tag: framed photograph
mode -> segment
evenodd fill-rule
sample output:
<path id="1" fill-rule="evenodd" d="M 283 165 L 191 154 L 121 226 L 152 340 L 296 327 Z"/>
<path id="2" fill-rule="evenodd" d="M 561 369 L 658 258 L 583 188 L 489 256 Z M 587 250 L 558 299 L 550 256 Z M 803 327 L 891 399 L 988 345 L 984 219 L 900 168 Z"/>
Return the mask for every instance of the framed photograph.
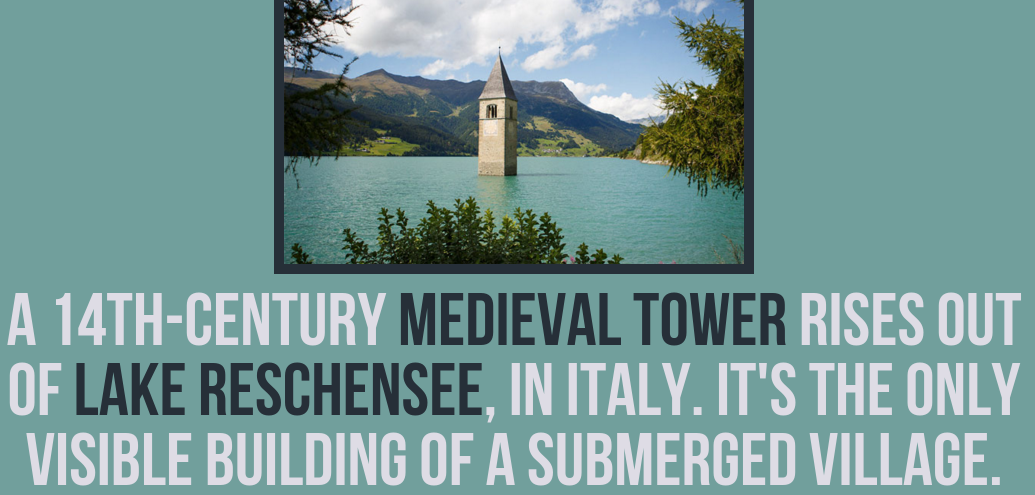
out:
<path id="1" fill-rule="evenodd" d="M 288 273 L 754 273 L 753 57 L 753 1 L 634 1 L 616 11 L 576 2 L 471 5 L 464 2 L 434 2 L 434 12 L 376 1 L 290 0 L 278 3 L 274 70 L 276 101 L 274 272 Z"/>

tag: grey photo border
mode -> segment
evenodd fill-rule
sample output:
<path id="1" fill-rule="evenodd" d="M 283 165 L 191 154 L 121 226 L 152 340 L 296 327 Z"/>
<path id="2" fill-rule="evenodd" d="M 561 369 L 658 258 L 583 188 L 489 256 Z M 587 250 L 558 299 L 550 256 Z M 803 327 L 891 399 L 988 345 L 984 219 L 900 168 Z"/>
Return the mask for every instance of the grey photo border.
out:
<path id="1" fill-rule="evenodd" d="M 284 262 L 284 213 L 283 108 L 284 89 L 283 84 L 283 1 L 275 1 L 274 64 L 275 126 L 274 182 L 274 274 L 281 274 L 754 274 L 754 96 L 753 92 L 754 78 L 754 0 L 744 0 L 745 58 L 745 111 L 744 264 L 644 264 L 592 265 L 564 264 L 478 265 L 472 264 L 432 265 L 290 264 Z"/>

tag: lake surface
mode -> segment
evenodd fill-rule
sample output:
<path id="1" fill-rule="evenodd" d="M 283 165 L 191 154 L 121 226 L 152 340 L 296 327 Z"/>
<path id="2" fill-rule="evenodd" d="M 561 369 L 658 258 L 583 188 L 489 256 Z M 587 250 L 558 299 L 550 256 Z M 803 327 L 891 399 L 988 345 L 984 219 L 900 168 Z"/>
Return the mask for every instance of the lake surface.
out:
<path id="1" fill-rule="evenodd" d="M 548 211 L 562 231 L 568 254 L 574 254 L 580 243 L 587 243 L 592 251 L 602 248 L 609 254 L 618 253 L 629 263 L 716 263 L 715 249 L 729 261 L 727 236 L 739 245 L 744 243 L 744 198 L 733 199 L 732 193 L 714 190 L 703 198 L 698 196 L 696 187 L 689 186 L 685 177 L 668 174 L 668 167 L 612 158 L 519 158 L 517 177 L 478 177 L 476 157 L 344 157 L 324 159 L 315 167 L 303 163 L 298 166 L 299 189 L 290 173 L 285 178 L 285 262 L 291 263 L 290 246 L 297 242 L 320 264 L 344 263 L 342 230 L 347 227 L 357 232 L 368 244 L 375 246 L 380 207 L 404 209 L 412 227 L 425 216 L 427 200 L 433 200 L 439 207 L 452 207 L 456 198 L 476 197 L 479 207 L 492 209 L 498 221 L 516 208 L 531 209 L 538 215 Z"/>

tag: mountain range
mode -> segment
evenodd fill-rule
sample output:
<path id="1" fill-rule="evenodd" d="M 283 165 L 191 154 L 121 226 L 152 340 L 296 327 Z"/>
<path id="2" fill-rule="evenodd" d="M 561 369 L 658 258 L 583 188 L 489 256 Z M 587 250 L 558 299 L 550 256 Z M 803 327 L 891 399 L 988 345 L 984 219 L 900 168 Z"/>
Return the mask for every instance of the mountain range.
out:
<path id="1" fill-rule="evenodd" d="M 360 76 L 346 79 L 351 99 L 335 103 L 344 108 L 352 108 L 355 121 L 351 144 L 345 154 L 385 154 L 385 149 L 396 150 L 398 154 L 435 156 L 448 155 L 472 155 L 477 153 L 478 99 L 485 81 L 432 80 L 417 76 L 399 76 L 380 69 Z M 512 81 L 518 100 L 518 150 L 520 156 L 585 156 L 632 147 L 642 130 L 641 124 L 625 122 L 612 115 L 594 110 L 579 101 L 563 82 Z M 338 77 L 332 74 L 316 71 L 304 73 L 285 67 L 284 80 L 288 92 L 317 87 Z"/>
<path id="2" fill-rule="evenodd" d="M 651 116 L 638 119 L 629 120 L 627 122 L 640 125 L 649 126 L 658 124 L 662 124 L 667 121 L 668 115 L 663 114 L 658 116 Z"/>

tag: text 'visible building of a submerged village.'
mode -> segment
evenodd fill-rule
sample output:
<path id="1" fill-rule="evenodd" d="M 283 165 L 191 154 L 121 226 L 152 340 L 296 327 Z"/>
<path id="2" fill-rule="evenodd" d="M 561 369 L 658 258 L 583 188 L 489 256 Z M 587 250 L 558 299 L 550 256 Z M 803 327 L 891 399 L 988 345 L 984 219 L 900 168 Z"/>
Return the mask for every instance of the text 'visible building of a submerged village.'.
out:
<path id="1" fill-rule="evenodd" d="M 478 164 L 479 175 L 510 176 L 517 174 L 517 99 L 500 55 L 498 57 L 479 100 L 479 117 Z"/>

